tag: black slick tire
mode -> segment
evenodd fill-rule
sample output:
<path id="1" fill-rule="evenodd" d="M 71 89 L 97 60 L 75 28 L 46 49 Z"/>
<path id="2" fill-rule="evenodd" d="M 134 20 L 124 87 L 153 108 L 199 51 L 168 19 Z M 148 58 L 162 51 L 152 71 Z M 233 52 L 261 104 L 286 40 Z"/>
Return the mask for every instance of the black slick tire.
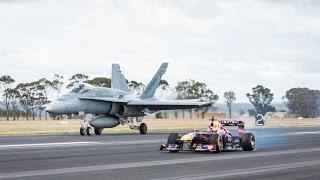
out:
<path id="1" fill-rule="evenodd" d="M 170 133 L 167 140 L 167 144 L 177 144 L 177 140 L 179 136 L 179 134 L 177 133 Z"/>
<path id="2" fill-rule="evenodd" d="M 241 137 L 241 146 L 244 151 L 253 151 L 255 148 L 255 136 L 251 133 L 244 133 Z"/>
<path id="3" fill-rule="evenodd" d="M 179 136 L 179 134 L 177 133 L 170 133 L 167 140 L 167 145 L 172 144 L 177 144 L 177 140 Z M 176 153 L 180 151 L 178 150 L 174 151 L 170 151 L 168 152 L 175 153 Z"/>
<path id="4" fill-rule="evenodd" d="M 224 146 L 223 143 L 224 145 L 223 140 L 223 136 L 219 134 L 213 134 L 209 136 L 209 144 L 213 144 L 216 145 L 216 151 L 214 151 L 218 153 L 221 152 L 223 150 Z"/>

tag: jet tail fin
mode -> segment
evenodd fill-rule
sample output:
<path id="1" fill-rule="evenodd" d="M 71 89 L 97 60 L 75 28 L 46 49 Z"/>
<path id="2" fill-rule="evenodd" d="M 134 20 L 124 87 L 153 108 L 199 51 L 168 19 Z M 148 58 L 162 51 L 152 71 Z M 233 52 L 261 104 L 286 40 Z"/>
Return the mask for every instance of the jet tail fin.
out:
<path id="1" fill-rule="evenodd" d="M 121 72 L 119 64 L 112 64 L 112 71 L 111 88 L 120 90 L 124 91 L 129 92 L 129 90 L 126 80 L 124 76 Z"/>
<path id="2" fill-rule="evenodd" d="M 141 96 L 141 99 L 145 99 L 152 98 L 154 95 L 156 90 L 159 86 L 160 81 L 163 74 L 165 73 L 168 66 L 168 63 L 163 63 L 160 67 L 157 72 L 152 79 L 145 89 Z"/>

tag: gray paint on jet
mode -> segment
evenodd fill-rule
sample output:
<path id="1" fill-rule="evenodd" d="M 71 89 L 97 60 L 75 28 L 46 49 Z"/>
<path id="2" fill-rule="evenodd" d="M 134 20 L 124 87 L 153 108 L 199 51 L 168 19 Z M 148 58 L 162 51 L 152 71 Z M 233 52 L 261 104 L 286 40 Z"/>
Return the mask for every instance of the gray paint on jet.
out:
<path id="1" fill-rule="evenodd" d="M 153 98 L 155 92 L 159 85 L 160 79 L 165 72 L 168 65 L 167 63 L 163 63 L 140 97 L 134 97 L 129 92 L 128 86 L 118 64 L 112 64 L 112 88 L 96 87 L 89 84 L 83 83 L 76 84 L 71 90 L 71 91 L 60 98 L 46 105 L 45 110 L 48 112 L 55 114 L 69 114 L 73 113 L 76 114 L 81 112 L 85 114 L 92 114 L 101 117 L 123 118 L 132 117 L 141 117 L 159 110 L 185 109 L 202 107 L 211 105 L 211 102 L 197 102 L 193 100 L 174 100 L 170 101 L 164 100 L 160 100 Z"/>

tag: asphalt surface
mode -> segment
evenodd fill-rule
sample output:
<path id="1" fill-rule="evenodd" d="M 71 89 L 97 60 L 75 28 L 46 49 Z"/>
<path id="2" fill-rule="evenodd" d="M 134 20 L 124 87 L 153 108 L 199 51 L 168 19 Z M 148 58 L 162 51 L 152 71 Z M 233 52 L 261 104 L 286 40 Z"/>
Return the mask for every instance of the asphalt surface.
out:
<path id="1" fill-rule="evenodd" d="M 171 153 L 159 151 L 160 144 L 165 143 L 168 133 L 152 133 L 147 135 L 131 134 L 92 136 L 44 136 L 22 137 L 0 137 L 0 179 L 109 179 L 190 179 L 295 179 L 320 179 L 320 127 L 312 127 L 310 128 L 286 128 L 264 129 L 252 129 L 256 136 L 257 143 L 255 152 L 244 152 L 240 150 L 235 150 L 219 153 L 197 153 L 189 152 Z"/>

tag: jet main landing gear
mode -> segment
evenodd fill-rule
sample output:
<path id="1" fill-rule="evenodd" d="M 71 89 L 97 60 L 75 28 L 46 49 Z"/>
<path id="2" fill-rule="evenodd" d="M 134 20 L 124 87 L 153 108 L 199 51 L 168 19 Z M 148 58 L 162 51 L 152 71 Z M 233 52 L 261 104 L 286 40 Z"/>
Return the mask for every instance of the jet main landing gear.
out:
<path id="1" fill-rule="evenodd" d="M 101 135 L 102 133 L 103 128 L 94 128 L 94 131 L 95 135 Z"/>
<path id="2" fill-rule="evenodd" d="M 140 134 L 146 134 L 147 132 L 147 125 L 145 123 L 141 123 L 139 127 Z"/>
<path id="3" fill-rule="evenodd" d="M 140 134 L 146 134 L 147 132 L 147 125 L 144 123 L 142 123 L 142 117 L 138 117 L 134 118 L 130 117 L 125 117 L 127 118 L 120 119 L 121 126 L 122 125 L 126 124 L 128 125 L 130 129 L 139 130 Z M 140 125 L 137 125 L 138 124 Z"/>
<path id="4" fill-rule="evenodd" d="M 82 122 L 80 122 L 81 126 L 79 132 L 81 136 L 85 136 L 84 135 L 90 136 L 94 133 L 96 135 L 101 135 L 103 130 L 103 128 L 97 128 L 93 127 L 90 125 L 90 121 L 96 117 L 93 115 L 88 115 L 90 114 L 85 115 L 84 113 L 79 113 L 79 115 L 82 119 Z M 134 118 L 130 117 L 126 117 L 124 118 L 119 118 L 119 121 L 121 125 L 128 125 L 130 129 L 138 130 L 140 133 L 141 134 L 147 134 L 147 126 L 146 124 L 142 122 L 142 117 L 136 117 Z"/>

